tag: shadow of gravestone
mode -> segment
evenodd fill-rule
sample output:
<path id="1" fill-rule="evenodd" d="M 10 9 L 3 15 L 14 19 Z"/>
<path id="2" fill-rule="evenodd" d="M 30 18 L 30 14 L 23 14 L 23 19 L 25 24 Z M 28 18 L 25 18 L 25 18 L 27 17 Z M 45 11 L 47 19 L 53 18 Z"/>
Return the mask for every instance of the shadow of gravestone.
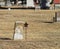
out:
<path id="1" fill-rule="evenodd" d="M 0 38 L 0 40 L 12 40 L 9 38 Z"/>

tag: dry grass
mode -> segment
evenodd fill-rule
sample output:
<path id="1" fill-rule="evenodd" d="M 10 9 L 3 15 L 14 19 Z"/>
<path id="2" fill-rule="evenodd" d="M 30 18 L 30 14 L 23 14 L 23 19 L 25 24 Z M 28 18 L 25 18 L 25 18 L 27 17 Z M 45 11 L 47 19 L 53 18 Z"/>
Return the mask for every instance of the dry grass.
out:
<path id="1" fill-rule="evenodd" d="M 17 41 L 12 40 L 8 41 L 3 40 L 5 41 L 1 40 L 3 41 L 0 41 L 1 45 L 0 43 L 0 49 L 60 49 L 60 41 L 59 43 L 60 39 L 60 22 L 48 23 L 49 22 L 53 22 L 53 17 L 55 17 L 55 12 L 60 11 L 58 10 L 45 10 L 47 11 L 43 10 L 34 10 L 36 11 L 32 10 L 10 10 L 12 11 L 4 10 L 0 10 L 0 37 L 3 38 L 5 37 L 6 39 L 7 37 L 13 39 L 14 30 L 14 26 L 16 21 L 23 21 L 28 23 L 27 33 L 27 37 L 26 35 L 27 39 L 20 41 L 21 40 Z"/>
<path id="2" fill-rule="evenodd" d="M 60 49 L 59 46 L 60 48 L 60 42 L 51 41 L 47 40 L 44 41 L 42 40 L 38 41 L 0 41 L 0 49 Z"/>

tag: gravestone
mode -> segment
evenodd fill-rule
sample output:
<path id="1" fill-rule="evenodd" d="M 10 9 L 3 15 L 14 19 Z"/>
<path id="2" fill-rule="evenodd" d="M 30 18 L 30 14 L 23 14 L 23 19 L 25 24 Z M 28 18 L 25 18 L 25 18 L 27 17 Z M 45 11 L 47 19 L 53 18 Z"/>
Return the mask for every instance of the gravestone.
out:
<path id="1" fill-rule="evenodd" d="M 12 8 L 8 8 L 9 12 L 11 9 Z"/>
<path id="2" fill-rule="evenodd" d="M 11 4 L 10 0 L 6 0 L 5 3 L 6 6 L 11 6 Z"/>
<path id="3" fill-rule="evenodd" d="M 56 12 L 55 15 L 55 22 L 60 22 L 60 11 L 58 12 Z"/>
<path id="4" fill-rule="evenodd" d="M 5 6 L 5 2 L 0 2 L 0 6 Z"/>
<path id="5" fill-rule="evenodd" d="M 34 7 L 34 1 L 32 0 L 27 0 L 27 7 Z"/>
<path id="6" fill-rule="evenodd" d="M 23 39 L 23 35 L 21 29 L 22 28 L 16 27 L 14 36 L 14 40 L 18 40 L 21 39 L 19 40 Z"/>
<path id="7" fill-rule="evenodd" d="M 14 39 L 15 40 L 20 40 L 24 39 L 23 36 L 24 38 L 23 31 L 23 26 L 21 25 L 25 23 L 21 21 L 16 21 L 15 28 Z"/>

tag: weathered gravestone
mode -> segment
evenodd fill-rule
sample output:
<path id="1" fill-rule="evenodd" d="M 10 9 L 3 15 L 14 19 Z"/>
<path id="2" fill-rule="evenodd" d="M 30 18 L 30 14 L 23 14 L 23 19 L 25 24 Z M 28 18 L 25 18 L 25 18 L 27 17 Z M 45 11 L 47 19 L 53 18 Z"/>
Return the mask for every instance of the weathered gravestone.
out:
<path id="1" fill-rule="evenodd" d="M 27 0 L 27 7 L 34 7 L 34 1 L 32 0 Z"/>
<path id="2" fill-rule="evenodd" d="M 11 4 L 10 0 L 5 0 L 5 5 L 7 6 L 11 6 Z"/>
<path id="3" fill-rule="evenodd" d="M 22 40 L 24 35 L 23 34 L 23 28 L 22 24 L 24 24 L 24 22 L 20 21 L 16 21 L 15 28 L 14 39 L 15 40 Z"/>
<path id="4" fill-rule="evenodd" d="M 0 6 L 5 6 L 5 2 L 0 2 Z"/>
<path id="5" fill-rule="evenodd" d="M 55 22 L 60 22 L 60 11 L 58 12 L 56 12 L 55 15 Z"/>

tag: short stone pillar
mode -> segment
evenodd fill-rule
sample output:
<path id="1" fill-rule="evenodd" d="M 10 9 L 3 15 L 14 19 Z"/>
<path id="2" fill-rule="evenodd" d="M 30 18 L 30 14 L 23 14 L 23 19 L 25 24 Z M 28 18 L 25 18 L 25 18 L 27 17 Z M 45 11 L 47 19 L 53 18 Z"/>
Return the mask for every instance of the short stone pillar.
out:
<path id="1" fill-rule="evenodd" d="M 20 40 L 24 39 L 23 36 L 24 38 L 23 29 L 24 25 L 23 27 L 24 23 L 25 22 L 20 21 L 16 21 L 15 26 L 15 30 L 13 38 L 15 40 Z"/>
<path id="2" fill-rule="evenodd" d="M 5 5 L 7 6 L 11 6 L 11 4 L 10 0 L 5 0 Z"/>
<path id="3" fill-rule="evenodd" d="M 60 22 L 60 11 L 58 12 L 56 12 L 55 15 L 55 22 Z"/>
<path id="4" fill-rule="evenodd" d="M 27 7 L 34 7 L 34 1 L 32 0 L 27 0 Z"/>
<path id="5" fill-rule="evenodd" d="M 9 12 L 11 9 L 12 8 L 8 8 Z"/>

